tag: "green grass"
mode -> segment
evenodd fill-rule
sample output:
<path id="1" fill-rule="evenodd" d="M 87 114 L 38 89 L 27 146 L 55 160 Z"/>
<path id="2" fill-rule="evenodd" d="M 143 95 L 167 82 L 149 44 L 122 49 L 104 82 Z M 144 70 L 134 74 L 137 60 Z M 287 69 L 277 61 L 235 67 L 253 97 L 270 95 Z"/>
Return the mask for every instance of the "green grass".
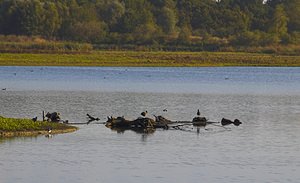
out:
<path id="1" fill-rule="evenodd" d="M 18 54 L 14 53 L 0 53 L 0 66 L 136 66 L 161 67 L 172 66 L 176 67 L 183 66 L 193 67 L 210 66 L 300 66 L 300 56 L 289 56 L 266 54 L 235 52 L 150 52 L 128 51 L 94 51 L 90 53 L 72 54 L 40 54 L 22 53 Z"/>
<path id="2" fill-rule="evenodd" d="M 35 122 L 30 119 L 21 119 L 9 118 L 5 118 L 0 116 L 0 131 L 6 132 L 10 132 L 29 131 L 40 131 L 47 130 L 50 128 L 53 130 L 63 130 L 67 129 L 74 128 L 74 127 L 59 123 L 43 122 Z"/>

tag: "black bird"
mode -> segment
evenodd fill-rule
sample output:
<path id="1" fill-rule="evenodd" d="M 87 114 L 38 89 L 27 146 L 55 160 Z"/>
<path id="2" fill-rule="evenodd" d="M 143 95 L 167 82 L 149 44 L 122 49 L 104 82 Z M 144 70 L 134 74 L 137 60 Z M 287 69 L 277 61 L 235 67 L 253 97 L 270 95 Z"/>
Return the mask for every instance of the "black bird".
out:
<path id="1" fill-rule="evenodd" d="M 88 121 L 96 121 L 94 120 L 98 121 L 101 119 L 97 118 L 96 118 L 88 114 L 87 113 L 87 117 L 91 120 Z"/>
<path id="2" fill-rule="evenodd" d="M 200 110 L 198 108 L 197 112 L 197 116 L 200 116 Z"/>
<path id="3" fill-rule="evenodd" d="M 148 112 L 146 111 L 145 111 L 140 114 L 145 117 Z"/>
<path id="4" fill-rule="evenodd" d="M 167 109 L 163 109 L 163 112 L 167 112 Z"/>
<path id="5" fill-rule="evenodd" d="M 37 121 L 37 117 L 32 118 L 33 121 L 36 122 Z"/>
<path id="6" fill-rule="evenodd" d="M 7 89 L 5 88 L 1 89 L 4 91 Z"/>

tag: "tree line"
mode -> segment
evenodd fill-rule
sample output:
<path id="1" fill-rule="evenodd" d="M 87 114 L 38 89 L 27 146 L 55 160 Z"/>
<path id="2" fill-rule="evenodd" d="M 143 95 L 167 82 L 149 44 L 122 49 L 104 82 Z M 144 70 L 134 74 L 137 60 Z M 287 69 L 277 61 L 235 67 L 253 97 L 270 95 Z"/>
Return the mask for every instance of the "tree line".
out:
<path id="1" fill-rule="evenodd" d="M 300 44 L 300 0 L 270 0 L 266 1 L 260 0 L 198 0 L 0 0 L 0 34 L 9 35 L 41 36 L 46 39 L 74 41 L 90 43 L 97 45 L 106 44 L 122 45 L 126 44 L 143 45 L 180 45 L 217 46 L 220 44 L 228 44 L 238 46 L 262 46 L 282 44 Z"/>

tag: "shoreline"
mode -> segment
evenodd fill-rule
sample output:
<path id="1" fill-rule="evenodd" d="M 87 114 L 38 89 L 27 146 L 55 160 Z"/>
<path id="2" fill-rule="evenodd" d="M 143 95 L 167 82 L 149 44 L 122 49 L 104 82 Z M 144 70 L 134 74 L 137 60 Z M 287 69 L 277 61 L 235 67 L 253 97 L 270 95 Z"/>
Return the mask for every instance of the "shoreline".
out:
<path id="1" fill-rule="evenodd" d="M 79 129 L 76 127 L 72 127 L 74 128 L 62 129 L 57 129 L 51 130 L 51 133 L 47 132 L 49 131 L 41 130 L 23 131 L 18 131 L 14 132 L 10 131 L 0 131 L 0 138 L 20 137 L 31 137 L 41 135 L 47 135 L 52 134 L 50 135 L 58 134 L 71 133 L 76 131 Z"/>
<path id="2" fill-rule="evenodd" d="M 7 118 L 0 116 L 0 138 L 4 137 L 29 136 L 45 135 L 52 134 L 69 133 L 78 130 L 78 127 L 66 125 L 67 124 L 58 123 L 43 121 L 34 121 L 31 119 L 9 118 Z M 48 131 L 51 130 L 50 132 Z"/>
<path id="3" fill-rule="evenodd" d="M 0 54 L 0 66 L 71 66 L 92 67 L 96 66 L 101 67 L 251 67 L 300 67 L 300 56 L 291 56 L 256 53 L 234 52 L 165 52 L 157 51 L 159 52 L 131 51 L 94 51 L 90 53 L 72 54 L 55 54 L 33 53 L 4 53 Z"/>

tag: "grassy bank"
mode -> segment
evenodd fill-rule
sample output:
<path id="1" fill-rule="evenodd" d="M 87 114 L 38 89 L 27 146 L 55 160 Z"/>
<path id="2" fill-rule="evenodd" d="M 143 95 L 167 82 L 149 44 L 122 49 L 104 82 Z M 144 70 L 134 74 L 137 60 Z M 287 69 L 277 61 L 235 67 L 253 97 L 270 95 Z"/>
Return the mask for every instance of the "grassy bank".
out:
<path id="1" fill-rule="evenodd" d="M 64 133 L 76 131 L 78 129 L 75 127 L 59 123 L 43 122 L 35 122 L 30 119 L 25 119 L 5 118 L 0 116 L 0 137 L 22 136 L 32 136 L 42 134 L 49 134 L 48 130 L 50 129 L 52 130 L 51 134 L 60 133 Z"/>
<path id="2" fill-rule="evenodd" d="M 19 54 L 13 53 L 4 53 L 0 54 L 0 65 L 3 66 L 163 66 L 172 66 L 176 67 L 183 66 L 197 67 L 204 66 L 300 66 L 300 56 L 289 56 L 266 54 L 231 52 L 150 52 L 128 51 L 94 51 L 90 53 L 74 54 L 39 54 L 23 53 Z"/>

